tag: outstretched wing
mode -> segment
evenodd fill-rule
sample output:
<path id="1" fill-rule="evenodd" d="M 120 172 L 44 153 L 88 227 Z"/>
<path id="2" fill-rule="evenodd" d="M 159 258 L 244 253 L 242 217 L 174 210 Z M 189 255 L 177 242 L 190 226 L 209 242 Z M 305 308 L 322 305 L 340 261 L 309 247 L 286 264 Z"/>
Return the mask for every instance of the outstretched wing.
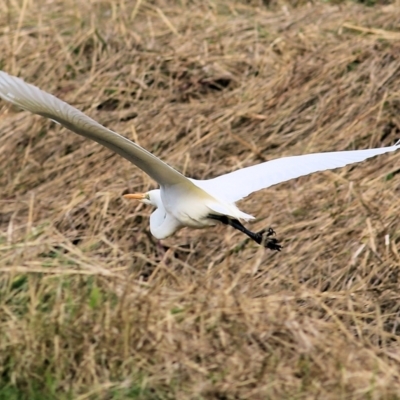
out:
<path id="1" fill-rule="evenodd" d="M 400 141 L 393 146 L 373 149 L 319 153 L 288 157 L 273 160 L 263 163 L 238 170 L 209 180 L 199 181 L 194 182 L 201 188 L 229 202 L 235 202 L 247 196 L 253 192 L 260 190 L 285 181 L 316 172 L 343 167 L 350 164 L 363 161 L 374 156 L 394 151 L 400 148 Z"/>
<path id="2" fill-rule="evenodd" d="M 161 185 L 187 184 L 191 185 L 190 180 L 149 152 L 133 142 L 122 136 L 108 129 L 87 116 L 80 111 L 50 94 L 45 92 L 34 86 L 25 82 L 21 79 L 9 75 L 3 71 L 0 71 L 0 97 L 7 101 L 28 111 L 49 118 L 59 123 L 74 132 L 85 137 L 93 140 L 117 153 L 131 162 L 141 169 Z"/>

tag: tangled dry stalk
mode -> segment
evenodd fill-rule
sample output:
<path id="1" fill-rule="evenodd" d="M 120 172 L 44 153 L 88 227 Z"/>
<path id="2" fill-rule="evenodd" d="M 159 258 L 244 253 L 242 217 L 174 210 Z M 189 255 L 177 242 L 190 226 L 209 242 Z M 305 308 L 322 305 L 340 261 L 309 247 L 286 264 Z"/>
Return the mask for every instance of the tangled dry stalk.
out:
<path id="1" fill-rule="evenodd" d="M 147 231 L 150 209 L 121 199 L 124 192 L 154 188 L 154 183 L 138 169 L 98 145 L 68 132 L 51 122 L 0 103 L 0 332 L 0 399 L 238 399 L 313 398 L 400 399 L 400 329 L 399 274 L 400 154 L 385 155 L 349 168 L 302 178 L 256 194 L 241 203 L 242 209 L 259 217 L 252 229 L 274 226 L 285 247 L 278 255 L 245 241 L 240 233 L 222 226 L 202 231 L 183 230 L 159 246 Z M 390 145 L 400 137 L 399 4 L 371 7 L 342 3 L 266 8 L 261 1 L 148 1 L 0 0 L 0 67 L 59 96 L 107 126 L 132 139 L 191 177 L 206 178 L 283 155 Z"/>

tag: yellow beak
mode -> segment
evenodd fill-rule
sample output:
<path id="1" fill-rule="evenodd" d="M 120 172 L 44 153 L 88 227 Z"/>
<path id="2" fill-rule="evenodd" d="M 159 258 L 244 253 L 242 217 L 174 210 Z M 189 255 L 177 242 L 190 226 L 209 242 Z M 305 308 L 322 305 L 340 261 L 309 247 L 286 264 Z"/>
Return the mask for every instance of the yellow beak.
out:
<path id="1" fill-rule="evenodd" d="M 122 196 L 127 199 L 142 200 L 146 198 L 146 197 L 145 193 L 137 193 L 133 194 L 126 194 Z"/>

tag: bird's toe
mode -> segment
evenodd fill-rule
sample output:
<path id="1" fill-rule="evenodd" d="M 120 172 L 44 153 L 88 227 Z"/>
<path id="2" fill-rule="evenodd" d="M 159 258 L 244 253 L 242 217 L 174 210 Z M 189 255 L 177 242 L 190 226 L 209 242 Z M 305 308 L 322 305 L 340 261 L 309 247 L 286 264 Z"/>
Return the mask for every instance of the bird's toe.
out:
<path id="1" fill-rule="evenodd" d="M 257 232 L 257 234 L 262 235 L 268 236 L 266 237 L 272 236 L 276 234 L 275 230 L 273 228 L 269 227 L 268 229 L 262 229 L 261 231 Z"/>
<path id="2" fill-rule="evenodd" d="M 281 251 L 282 247 L 282 245 L 280 245 L 278 240 L 276 239 L 267 239 L 265 242 L 264 247 L 268 248 L 272 250 Z"/>
<path id="3" fill-rule="evenodd" d="M 279 243 L 280 243 L 278 239 L 276 238 L 270 238 L 277 233 L 271 228 L 267 228 L 269 229 L 264 229 L 257 233 L 258 236 L 260 240 L 259 243 L 263 245 L 266 248 L 268 248 L 272 250 L 281 251 L 282 247 Z"/>

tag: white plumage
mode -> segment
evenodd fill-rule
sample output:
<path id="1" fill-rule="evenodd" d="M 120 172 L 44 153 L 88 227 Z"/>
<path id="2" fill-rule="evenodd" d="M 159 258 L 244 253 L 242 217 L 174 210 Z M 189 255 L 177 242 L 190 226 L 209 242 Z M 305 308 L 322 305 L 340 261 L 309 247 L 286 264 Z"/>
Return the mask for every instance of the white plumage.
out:
<path id="1" fill-rule="evenodd" d="M 400 148 L 400 141 L 392 146 L 373 149 L 320 153 L 281 158 L 238 170 L 209 180 L 195 180 L 186 177 L 140 146 L 103 126 L 68 104 L 32 85 L 27 83 L 0 70 L 0 97 L 9 102 L 26 110 L 48 118 L 83 136 L 93 140 L 117 153 L 131 162 L 144 171 L 160 185 L 160 189 L 140 194 L 127 195 L 124 197 L 136 199 L 156 207 L 150 218 L 150 231 L 158 239 L 166 238 L 184 226 L 200 228 L 212 225 L 219 221 L 240 230 L 257 242 L 271 249 L 280 250 L 281 246 L 275 238 L 271 238 L 273 231 L 255 233 L 246 229 L 239 221 L 254 218 L 236 208 L 235 202 L 247 196 L 251 193 L 285 181 L 315 172 L 342 167 L 346 165 L 362 161 L 377 155 L 395 151 Z"/>

